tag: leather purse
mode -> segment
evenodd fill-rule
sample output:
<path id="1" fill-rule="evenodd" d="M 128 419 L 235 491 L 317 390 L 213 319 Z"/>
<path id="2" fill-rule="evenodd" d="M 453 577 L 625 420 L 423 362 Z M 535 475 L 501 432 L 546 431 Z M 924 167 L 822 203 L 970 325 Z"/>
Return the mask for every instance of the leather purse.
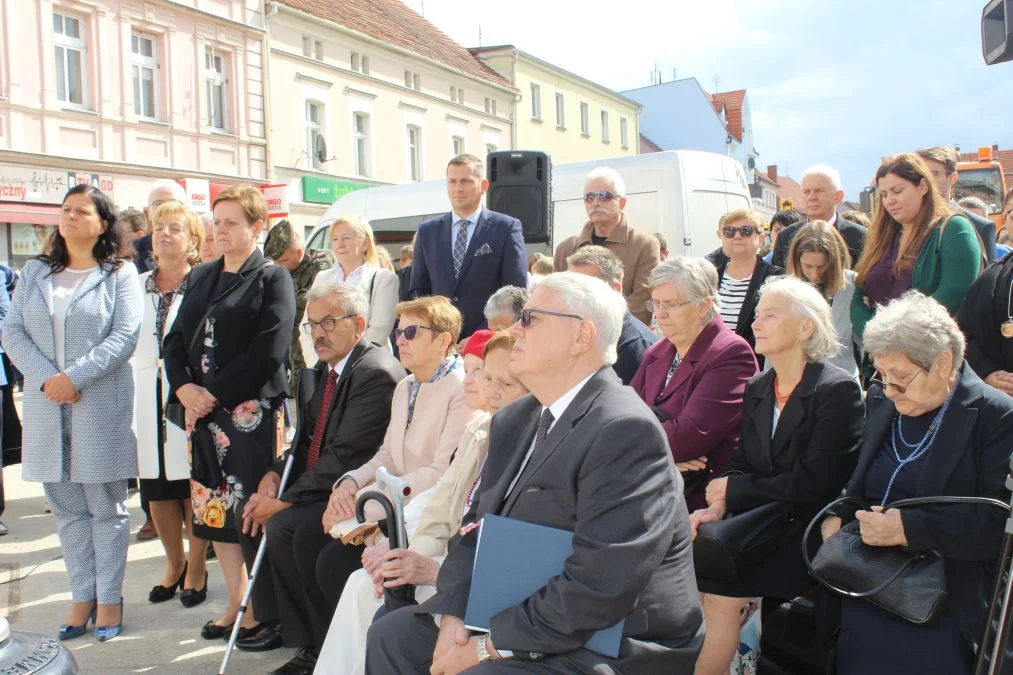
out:
<path id="1" fill-rule="evenodd" d="M 869 506 L 856 497 L 843 497 L 824 507 L 807 526 L 803 539 L 803 557 L 810 574 L 822 585 L 841 596 L 865 599 L 897 617 L 915 625 L 926 625 L 936 618 L 946 594 L 945 559 L 936 551 L 909 552 L 900 547 L 869 546 L 863 543 L 858 520 L 852 520 L 824 542 L 814 557 L 810 557 L 806 543 L 814 529 L 833 508 L 851 503 L 866 511 Z M 994 506 L 1009 513 L 1010 505 L 995 499 L 980 497 L 928 497 L 900 500 L 886 505 L 887 509 L 960 504 L 980 504 Z"/>
<path id="2" fill-rule="evenodd" d="M 792 511 L 785 503 L 772 502 L 741 513 L 731 515 L 719 521 L 699 525 L 693 545 L 694 564 L 697 575 L 714 580 L 733 581 L 739 579 L 741 573 L 799 532 L 801 528 Z"/>

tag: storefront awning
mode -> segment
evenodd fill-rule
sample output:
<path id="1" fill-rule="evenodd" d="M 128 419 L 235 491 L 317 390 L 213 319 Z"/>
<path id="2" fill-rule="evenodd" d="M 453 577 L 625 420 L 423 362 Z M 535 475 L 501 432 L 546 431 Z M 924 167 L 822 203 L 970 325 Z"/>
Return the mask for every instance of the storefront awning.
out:
<path id="1" fill-rule="evenodd" d="M 61 206 L 17 203 L 0 203 L 0 222 L 7 222 L 46 225 L 59 225 L 60 213 Z"/>

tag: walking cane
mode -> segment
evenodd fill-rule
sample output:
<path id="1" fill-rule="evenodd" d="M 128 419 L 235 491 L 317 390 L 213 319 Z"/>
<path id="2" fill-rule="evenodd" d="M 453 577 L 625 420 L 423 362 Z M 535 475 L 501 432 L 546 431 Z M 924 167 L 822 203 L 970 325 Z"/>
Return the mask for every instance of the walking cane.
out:
<path id="1" fill-rule="evenodd" d="M 1006 522 L 995 574 L 995 580 L 989 606 L 988 616 L 985 625 L 983 637 L 979 646 L 976 660 L 975 675 L 997 675 L 1002 672 L 1002 667 L 1010 637 L 1010 627 L 1012 610 L 1011 601 L 1013 597 L 1013 574 L 1010 569 L 1013 564 L 1013 513 Z M 1006 489 L 1013 490 L 1013 456 L 1010 458 L 1010 470 L 1005 483 Z M 994 637 L 994 644 L 989 651 L 989 643 Z M 1013 509 L 1013 497 L 1011 497 L 1010 509 Z M 986 661 L 986 654 L 990 654 L 990 659 Z"/>
<path id="2" fill-rule="evenodd" d="M 242 599 L 238 614 L 235 620 L 228 644 L 218 674 L 224 675 L 229 665 L 232 653 L 238 638 L 242 620 L 247 610 L 261 565 L 266 552 L 267 530 L 263 529 L 259 546 L 251 569 L 249 573 L 247 588 Z M 286 461 L 280 483 L 277 497 L 280 498 L 287 484 L 292 468 L 295 453 L 289 452 Z"/>
<path id="3" fill-rule="evenodd" d="M 386 468 L 381 466 L 376 471 L 376 485 L 381 489 L 386 489 L 390 491 L 392 499 L 382 492 L 372 491 L 361 494 L 355 503 L 355 517 L 360 524 L 365 522 L 364 506 L 370 500 L 376 500 L 385 511 L 388 525 L 388 537 L 391 543 L 391 549 L 407 549 L 408 541 L 404 513 L 404 499 L 411 494 L 411 487 L 400 478 L 390 474 Z M 384 604 L 388 612 L 414 603 L 415 595 L 415 586 L 407 585 L 384 589 Z"/>

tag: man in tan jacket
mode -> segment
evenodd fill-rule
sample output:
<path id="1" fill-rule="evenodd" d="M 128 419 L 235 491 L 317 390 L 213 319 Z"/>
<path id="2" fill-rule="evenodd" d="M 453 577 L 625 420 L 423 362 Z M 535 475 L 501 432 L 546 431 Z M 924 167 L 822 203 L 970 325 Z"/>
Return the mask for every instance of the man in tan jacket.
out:
<path id="1" fill-rule="evenodd" d="M 660 261 L 660 243 L 651 233 L 635 229 L 630 226 L 623 211 L 627 202 L 624 181 L 616 171 L 607 167 L 595 168 L 586 178 L 584 190 L 584 200 L 589 219 L 579 234 L 570 237 L 558 244 L 554 256 L 555 271 L 567 271 L 567 258 L 582 246 L 594 244 L 608 248 L 622 261 L 624 270 L 622 291 L 631 313 L 646 324 L 650 324 L 651 314 L 646 308 L 646 302 L 650 299 L 646 281 L 651 271 Z"/>

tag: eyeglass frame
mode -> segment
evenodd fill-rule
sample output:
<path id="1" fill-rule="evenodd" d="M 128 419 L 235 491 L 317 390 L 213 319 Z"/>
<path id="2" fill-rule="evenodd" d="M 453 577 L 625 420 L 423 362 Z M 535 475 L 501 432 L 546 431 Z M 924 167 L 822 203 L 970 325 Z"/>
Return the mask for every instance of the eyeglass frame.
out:
<path id="1" fill-rule="evenodd" d="M 438 329 L 428 326 L 420 324 L 412 324 L 403 329 L 395 327 L 392 332 L 395 343 L 403 337 L 407 341 L 412 341 L 419 336 L 418 329 L 424 329 L 436 332 L 440 332 Z M 407 331 L 412 331 L 412 334 L 409 336 Z"/>
<path id="2" fill-rule="evenodd" d="M 652 299 L 645 302 L 645 307 L 651 314 L 659 314 L 663 313 L 670 316 L 673 311 L 686 305 L 693 304 L 693 301 L 688 300 L 677 303 L 671 303 L 659 302 L 657 303 Z"/>
<path id="3" fill-rule="evenodd" d="M 578 315 L 535 308 L 523 308 L 517 321 L 523 328 L 528 329 L 532 324 L 532 314 L 541 314 L 558 317 L 575 319 L 581 321 L 586 319 Z"/>
<path id="4" fill-rule="evenodd" d="M 882 373 L 878 369 L 874 371 L 874 376 L 869 380 L 870 384 L 877 384 L 885 391 L 891 388 L 899 394 L 902 395 L 906 394 L 911 384 L 920 374 L 930 372 L 925 367 L 919 367 L 918 371 L 904 384 L 897 384 L 892 382 L 888 382 L 882 377 Z M 881 375 L 877 379 L 875 375 Z"/>
<path id="5" fill-rule="evenodd" d="M 322 328 L 326 334 L 334 331 L 337 325 L 337 322 L 347 318 L 351 318 L 357 316 L 356 314 L 349 314 L 339 317 L 327 316 L 319 322 L 315 322 L 307 319 L 306 323 L 303 324 L 303 330 L 308 335 L 312 335 L 318 326 Z M 327 328 L 324 324 L 327 322 L 331 322 L 331 327 Z"/>
<path id="6" fill-rule="evenodd" d="M 610 191 L 588 191 L 583 196 L 584 203 L 592 203 L 596 200 L 604 202 L 609 202 L 615 199 L 620 199 L 623 197 Z"/>
<path id="7" fill-rule="evenodd" d="M 754 225 L 746 225 L 736 228 L 737 227 L 723 226 L 721 229 L 722 236 L 727 239 L 734 239 L 736 235 L 740 235 L 744 238 L 748 238 L 753 236 L 760 232 L 760 228 Z M 750 230 L 747 234 L 746 230 Z"/>

